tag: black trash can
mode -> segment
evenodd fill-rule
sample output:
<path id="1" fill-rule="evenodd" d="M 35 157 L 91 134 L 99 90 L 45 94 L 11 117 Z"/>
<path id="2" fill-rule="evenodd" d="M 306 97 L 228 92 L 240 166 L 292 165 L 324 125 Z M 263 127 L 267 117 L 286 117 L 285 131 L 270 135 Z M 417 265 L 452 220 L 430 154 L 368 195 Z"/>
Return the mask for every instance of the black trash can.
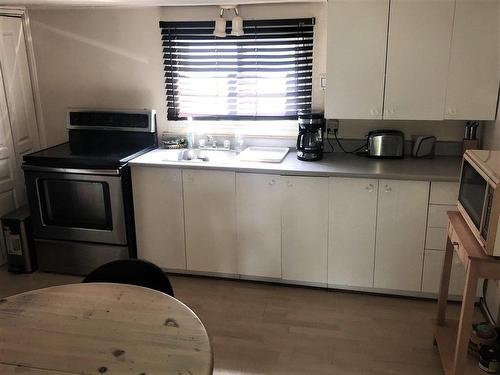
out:
<path id="1" fill-rule="evenodd" d="M 26 205 L 8 213 L 1 217 L 1 221 L 5 247 L 6 251 L 9 272 L 18 273 L 29 273 L 37 270 L 37 264 L 31 225 L 31 217 L 29 207 Z"/>

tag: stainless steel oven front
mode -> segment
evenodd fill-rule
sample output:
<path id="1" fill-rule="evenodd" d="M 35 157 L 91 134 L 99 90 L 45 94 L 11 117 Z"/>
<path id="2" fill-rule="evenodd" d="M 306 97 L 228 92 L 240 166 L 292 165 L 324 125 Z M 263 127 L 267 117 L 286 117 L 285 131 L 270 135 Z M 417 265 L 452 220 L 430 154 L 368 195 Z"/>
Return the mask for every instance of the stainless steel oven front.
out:
<path id="1" fill-rule="evenodd" d="M 120 169 L 105 170 L 67 169 L 25 165 L 24 167 L 26 186 L 32 214 L 32 221 L 35 237 L 39 238 L 74 241 L 90 242 L 117 245 L 127 245 L 127 238 L 121 173 Z"/>

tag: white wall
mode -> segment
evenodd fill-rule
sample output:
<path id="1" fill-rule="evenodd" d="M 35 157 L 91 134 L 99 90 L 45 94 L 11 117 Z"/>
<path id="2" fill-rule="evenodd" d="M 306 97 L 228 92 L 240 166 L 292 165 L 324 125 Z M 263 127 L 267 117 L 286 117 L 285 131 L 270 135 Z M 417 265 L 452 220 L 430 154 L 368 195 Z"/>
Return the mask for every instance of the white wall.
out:
<path id="1" fill-rule="evenodd" d="M 142 9 L 128 9 L 30 10 L 30 20 L 46 130 L 46 138 L 49 146 L 66 141 L 65 112 L 67 107 L 80 106 L 118 108 L 155 108 L 159 113 L 160 124 L 164 127 L 166 114 L 162 75 L 161 37 L 159 31 L 159 8 L 146 8 Z"/>
<path id="2" fill-rule="evenodd" d="M 217 16 L 217 7 L 157 7 L 138 9 L 118 8 L 56 9 L 31 9 L 30 13 L 35 54 L 37 64 L 48 145 L 53 145 L 65 141 L 67 137 L 64 125 L 66 108 L 73 106 L 115 107 L 122 108 L 146 107 L 155 108 L 159 114 L 159 131 L 170 129 L 166 117 L 160 32 L 158 20 L 210 20 Z M 246 5 L 240 7 L 241 15 L 246 19 L 316 17 L 313 77 L 313 106 L 317 109 L 323 109 L 323 92 L 319 86 L 319 75 L 325 72 L 326 60 L 326 4 L 322 3 Z M 463 131 L 463 122 L 451 121 L 438 122 L 426 121 L 341 121 L 340 136 L 350 138 L 362 138 L 370 128 L 401 128 L 409 137 L 413 134 L 433 134 L 442 140 L 461 140 Z"/>

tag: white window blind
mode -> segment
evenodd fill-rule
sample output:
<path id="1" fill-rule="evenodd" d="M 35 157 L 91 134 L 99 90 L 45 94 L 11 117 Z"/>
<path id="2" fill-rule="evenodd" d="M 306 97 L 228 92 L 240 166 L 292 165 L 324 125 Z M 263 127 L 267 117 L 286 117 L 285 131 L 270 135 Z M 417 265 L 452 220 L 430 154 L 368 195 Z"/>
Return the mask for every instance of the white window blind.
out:
<path id="1" fill-rule="evenodd" d="M 313 37 L 314 18 L 300 19 L 258 20 L 244 21 L 244 36 L 230 36 L 231 22 L 227 22 L 227 38 L 217 38 L 213 36 L 214 22 L 159 22 L 162 35 L 168 120 L 184 120 L 188 118 L 199 120 L 273 120 L 296 119 L 298 110 L 311 110 L 312 87 Z"/>

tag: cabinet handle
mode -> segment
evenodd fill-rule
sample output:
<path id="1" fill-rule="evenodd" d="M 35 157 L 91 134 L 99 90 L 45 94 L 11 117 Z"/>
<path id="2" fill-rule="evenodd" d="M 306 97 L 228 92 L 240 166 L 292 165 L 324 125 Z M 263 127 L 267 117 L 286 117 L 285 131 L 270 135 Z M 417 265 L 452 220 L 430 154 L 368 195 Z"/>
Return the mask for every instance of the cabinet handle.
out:
<path id="1" fill-rule="evenodd" d="M 457 248 L 459 247 L 459 243 L 455 241 L 454 242 L 453 240 L 452 245 Z"/>
<path id="2" fill-rule="evenodd" d="M 452 115 L 452 116 L 456 115 L 456 109 L 451 107 L 448 107 L 447 110 L 447 115 Z"/>
<path id="3" fill-rule="evenodd" d="M 390 186 L 386 185 L 385 186 L 385 192 L 387 193 L 392 191 L 392 188 Z"/>
<path id="4" fill-rule="evenodd" d="M 268 184 L 271 186 L 275 185 L 276 182 L 275 179 L 272 179 Z"/>
<path id="5" fill-rule="evenodd" d="M 287 180 L 286 186 L 289 187 L 293 187 L 293 184 L 288 181 Z"/>
<path id="6" fill-rule="evenodd" d="M 370 193 L 374 191 L 374 185 L 372 184 L 370 184 L 364 188 Z"/>

